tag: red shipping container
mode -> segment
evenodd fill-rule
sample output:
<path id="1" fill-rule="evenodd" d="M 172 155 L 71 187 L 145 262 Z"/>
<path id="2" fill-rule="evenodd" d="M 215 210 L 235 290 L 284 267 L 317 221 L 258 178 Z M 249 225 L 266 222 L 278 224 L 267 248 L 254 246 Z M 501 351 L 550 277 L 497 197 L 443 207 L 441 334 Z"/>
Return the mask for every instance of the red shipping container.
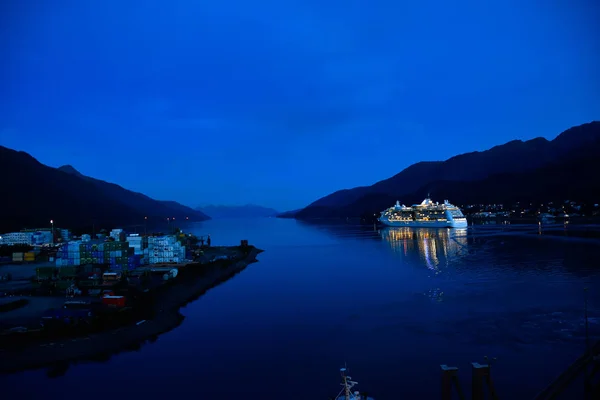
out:
<path id="1" fill-rule="evenodd" d="M 110 307 L 115 307 L 119 308 L 125 306 L 125 297 L 123 296 L 116 296 L 105 295 L 102 299 L 103 304 L 104 304 Z"/>

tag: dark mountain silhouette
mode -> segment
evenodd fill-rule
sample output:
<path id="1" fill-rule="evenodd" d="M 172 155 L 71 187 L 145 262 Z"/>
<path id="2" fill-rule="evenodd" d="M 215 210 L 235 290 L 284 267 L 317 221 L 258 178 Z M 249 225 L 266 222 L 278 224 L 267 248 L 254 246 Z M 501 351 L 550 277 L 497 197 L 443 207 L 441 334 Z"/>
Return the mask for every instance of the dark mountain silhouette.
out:
<path id="1" fill-rule="evenodd" d="M 439 201 L 448 199 L 457 204 L 466 203 L 522 201 L 548 201 L 552 198 L 559 200 L 563 198 L 598 201 L 598 180 L 594 175 L 600 164 L 593 154 L 600 154 L 600 122 L 596 121 L 568 129 L 551 141 L 541 138 L 525 141 L 515 140 L 482 152 L 474 152 L 456 156 L 445 161 L 433 162 L 422 162 L 414 164 L 392 177 L 369 186 L 337 191 L 312 203 L 293 216 L 300 219 L 360 217 L 372 215 L 392 205 L 397 199 L 409 204 L 419 202 L 429 193 Z"/>
<path id="2" fill-rule="evenodd" d="M 297 213 L 303 209 L 296 209 L 294 210 L 287 211 L 277 214 L 276 217 L 279 218 L 295 218 L 296 213 Z"/>
<path id="3" fill-rule="evenodd" d="M 220 218 L 254 218 L 273 217 L 279 214 L 278 210 L 251 204 L 236 206 L 214 205 L 209 205 L 195 208 L 198 210 L 215 219 Z"/>
<path id="4" fill-rule="evenodd" d="M 74 166 L 69 165 L 65 165 L 58 168 L 57 169 L 63 172 L 80 177 L 81 178 L 86 179 L 87 177 L 82 174 L 73 167 Z"/>
<path id="5" fill-rule="evenodd" d="M 53 168 L 42 164 L 25 152 L 19 152 L 0 146 L 0 167 L 4 171 L 11 171 L 2 175 L 3 196 L 1 197 L 0 224 L 3 230 L 19 229 L 25 227 L 40 227 L 49 226 L 50 219 L 54 220 L 56 226 L 71 228 L 86 227 L 91 225 L 113 227 L 117 225 L 144 224 L 146 216 L 149 224 L 171 217 L 184 220 L 199 221 L 210 219 L 205 214 L 175 202 L 154 200 L 145 195 L 127 190 L 118 185 L 84 176 L 71 166 Z"/>

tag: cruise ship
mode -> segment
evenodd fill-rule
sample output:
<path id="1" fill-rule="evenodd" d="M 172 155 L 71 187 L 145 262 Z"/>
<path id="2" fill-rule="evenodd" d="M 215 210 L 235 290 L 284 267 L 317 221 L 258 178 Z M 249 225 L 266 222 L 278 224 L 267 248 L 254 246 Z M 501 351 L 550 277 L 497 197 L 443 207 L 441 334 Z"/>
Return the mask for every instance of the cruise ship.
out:
<path id="1" fill-rule="evenodd" d="M 458 207 L 451 204 L 446 200 L 441 204 L 432 202 L 430 198 L 426 198 L 423 202 L 409 207 L 402 205 L 397 201 L 395 206 L 389 208 L 381 212 L 379 220 L 382 224 L 389 226 L 429 227 L 434 228 L 450 227 L 455 228 L 462 228 L 467 227 L 467 222 L 466 218 Z"/>

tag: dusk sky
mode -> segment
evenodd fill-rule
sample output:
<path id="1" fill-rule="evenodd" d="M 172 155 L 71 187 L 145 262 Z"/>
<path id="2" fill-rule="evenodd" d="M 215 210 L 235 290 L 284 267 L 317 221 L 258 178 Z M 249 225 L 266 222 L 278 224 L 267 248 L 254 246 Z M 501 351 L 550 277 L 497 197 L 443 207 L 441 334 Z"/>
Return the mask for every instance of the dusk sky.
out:
<path id="1" fill-rule="evenodd" d="M 116 183 L 159 199 L 177 200 L 187 205 L 254 203 L 283 210 L 299 208 L 338 189 L 367 185 L 391 176 L 417 161 L 446 159 L 460 153 L 486 149 L 513 139 L 552 138 L 571 126 L 600 119 L 600 30 L 597 26 L 600 9 L 592 0 L 554 2 L 517 0 L 491 2 L 304 0 L 205 1 L 177 0 L 28 1 L 8 0 L 0 4 L 0 145 L 28 152 L 48 166 L 72 165 L 84 174 Z"/>

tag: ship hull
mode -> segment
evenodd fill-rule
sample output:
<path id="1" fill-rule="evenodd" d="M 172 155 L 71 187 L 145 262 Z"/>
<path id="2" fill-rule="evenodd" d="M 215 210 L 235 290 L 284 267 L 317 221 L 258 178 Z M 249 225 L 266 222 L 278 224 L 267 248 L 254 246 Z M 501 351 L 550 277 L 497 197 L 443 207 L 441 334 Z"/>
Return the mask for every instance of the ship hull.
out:
<path id="1" fill-rule="evenodd" d="M 467 220 L 461 221 L 392 221 L 385 219 L 378 220 L 383 224 L 387 226 L 394 227 L 414 227 L 437 228 L 464 228 L 468 226 Z"/>

